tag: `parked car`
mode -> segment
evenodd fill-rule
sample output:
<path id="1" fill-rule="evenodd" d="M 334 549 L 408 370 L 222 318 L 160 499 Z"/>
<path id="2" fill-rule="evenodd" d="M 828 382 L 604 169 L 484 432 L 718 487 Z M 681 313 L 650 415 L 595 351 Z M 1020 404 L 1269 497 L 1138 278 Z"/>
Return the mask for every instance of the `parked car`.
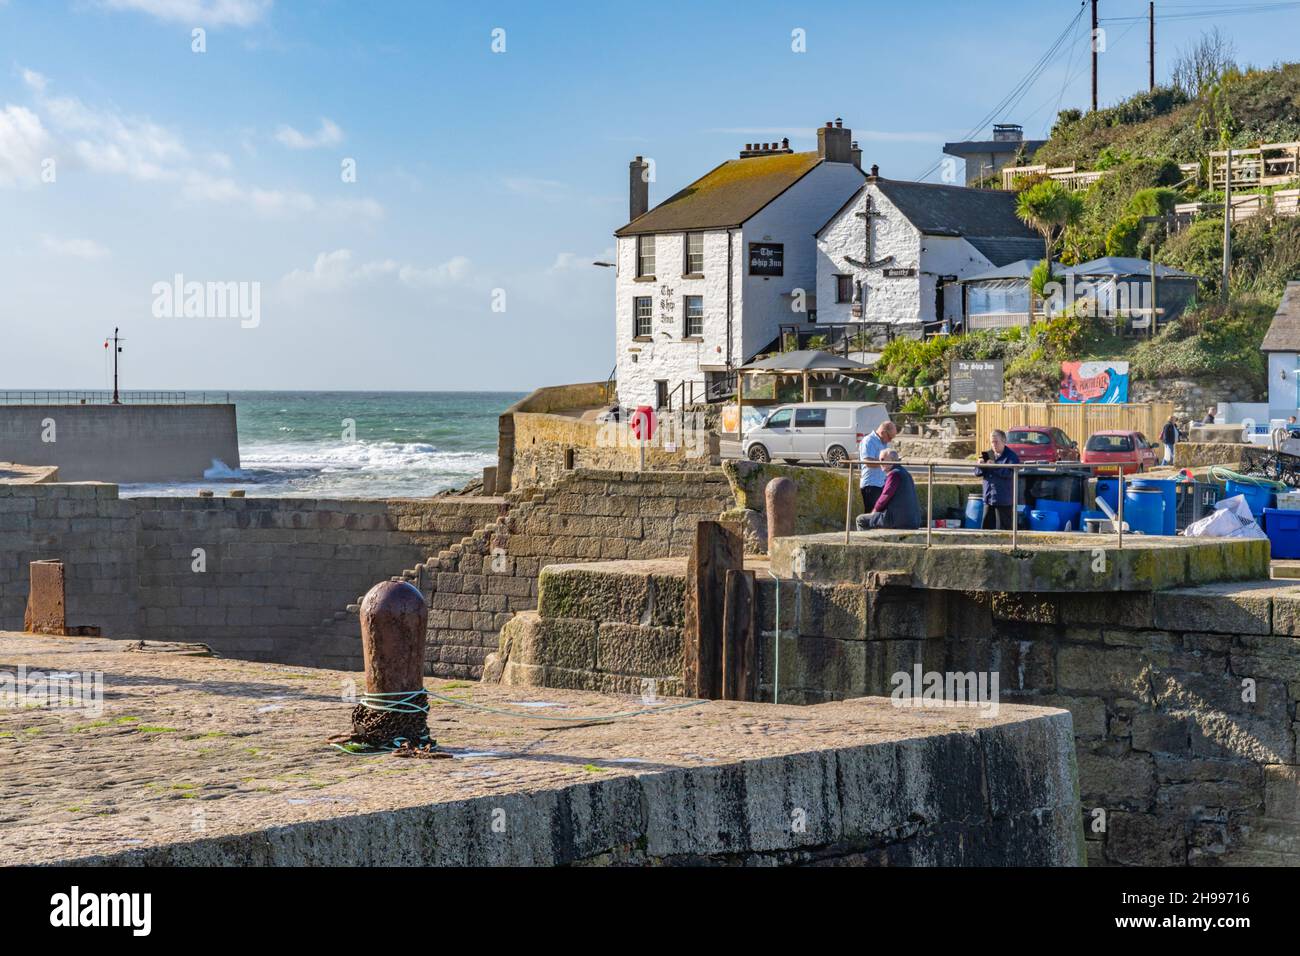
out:
<path id="1" fill-rule="evenodd" d="M 1124 473 L 1142 472 L 1157 464 L 1158 458 L 1154 447 L 1140 432 L 1120 430 L 1105 430 L 1093 433 L 1087 441 L 1082 456 L 1082 463 L 1098 465 L 1114 464 L 1116 468 L 1098 470 L 1104 472 L 1113 471 L 1117 473 L 1122 469 Z"/>
<path id="2" fill-rule="evenodd" d="M 857 457 L 860 440 L 889 418 L 886 407 L 880 403 L 848 402 L 815 402 L 778 406 L 769 413 L 760 427 L 746 435 L 742 452 L 750 461 L 763 462 L 779 459 L 791 464 L 807 461 L 824 461 L 832 465 Z"/>
<path id="3" fill-rule="evenodd" d="M 1077 462 L 1081 459 L 1078 444 L 1072 440 L 1059 428 L 1044 426 L 1023 426 L 1007 429 L 1007 443 L 1016 453 L 1022 462 L 1031 463 L 1048 463 Z"/>

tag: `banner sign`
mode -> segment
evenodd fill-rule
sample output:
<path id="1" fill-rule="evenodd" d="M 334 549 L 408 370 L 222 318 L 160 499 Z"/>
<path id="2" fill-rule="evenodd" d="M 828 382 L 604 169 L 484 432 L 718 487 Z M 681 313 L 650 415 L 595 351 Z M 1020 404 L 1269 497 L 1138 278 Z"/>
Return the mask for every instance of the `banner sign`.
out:
<path id="1" fill-rule="evenodd" d="M 1065 403 L 1123 404 L 1128 402 L 1129 364 L 1125 362 L 1090 361 L 1086 362 L 1063 362 L 1059 401 Z"/>

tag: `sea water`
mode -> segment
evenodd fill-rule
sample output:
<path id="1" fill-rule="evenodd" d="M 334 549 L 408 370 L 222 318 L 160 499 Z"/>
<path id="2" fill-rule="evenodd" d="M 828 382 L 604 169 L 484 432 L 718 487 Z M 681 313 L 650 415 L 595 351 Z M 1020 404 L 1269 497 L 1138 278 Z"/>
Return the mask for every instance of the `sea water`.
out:
<path id="1" fill-rule="evenodd" d="M 223 496 L 233 489 L 242 489 L 250 496 L 365 498 L 426 496 L 462 486 L 496 461 L 498 416 L 524 393 L 478 392 L 230 392 L 230 399 L 236 406 L 241 461 L 236 469 L 231 462 L 214 461 L 201 481 L 122 485 L 121 496 L 192 495 L 205 488 Z"/>

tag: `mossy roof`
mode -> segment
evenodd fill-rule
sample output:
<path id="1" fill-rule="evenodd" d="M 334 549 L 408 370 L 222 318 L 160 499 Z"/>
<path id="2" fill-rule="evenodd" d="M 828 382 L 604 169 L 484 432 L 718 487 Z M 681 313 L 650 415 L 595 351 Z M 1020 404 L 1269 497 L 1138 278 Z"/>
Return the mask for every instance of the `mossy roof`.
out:
<path id="1" fill-rule="evenodd" d="M 737 227 L 751 218 L 823 161 L 817 151 L 784 153 L 728 160 L 639 217 L 616 231 L 615 236 Z"/>

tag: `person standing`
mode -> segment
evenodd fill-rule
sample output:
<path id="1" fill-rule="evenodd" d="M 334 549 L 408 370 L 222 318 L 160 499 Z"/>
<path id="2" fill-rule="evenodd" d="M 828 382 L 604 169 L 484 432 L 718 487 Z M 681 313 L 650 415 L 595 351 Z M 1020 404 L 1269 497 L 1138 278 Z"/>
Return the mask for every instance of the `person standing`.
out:
<path id="1" fill-rule="evenodd" d="M 899 453 L 893 449 L 887 449 L 881 453 L 882 466 L 885 476 L 883 488 L 871 512 L 858 516 L 856 526 L 858 531 L 879 528 L 905 530 L 914 530 L 920 528 L 922 523 L 918 497 L 913 477 L 899 462 Z"/>
<path id="2" fill-rule="evenodd" d="M 983 529 L 1011 530 L 1012 526 L 1015 483 L 1017 479 L 1015 470 L 1007 468 L 977 468 L 976 472 L 983 478 L 983 491 L 984 513 L 982 525 Z M 997 429 L 990 434 L 992 449 L 980 453 L 981 462 L 993 464 L 1019 464 L 1020 460 L 1016 452 L 1007 445 L 1005 431 Z"/>
<path id="3" fill-rule="evenodd" d="M 882 455 L 897 434 L 897 427 L 891 420 L 885 420 L 875 430 L 863 438 L 859 447 L 859 459 L 864 461 L 881 459 Z M 879 465 L 862 465 L 860 488 L 864 512 L 871 514 L 883 490 L 886 475 Z"/>
<path id="4" fill-rule="evenodd" d="M 1216 412 L 1215 408 L 1211 407 L 1207 409 L 1205 417 L 1202 424 L 1208 425 L 1212 425 L 1216 423 Z"/>
<path id="5" fill-rule="evenodd" d="M 1160 439 L 1164 447 L 1162 464 L 1168 466 L 1174 465 L 1175 448 L 1178 438 L 1178 428 L 1173 413 L 1171 413 L 1160 434 Z"/>

